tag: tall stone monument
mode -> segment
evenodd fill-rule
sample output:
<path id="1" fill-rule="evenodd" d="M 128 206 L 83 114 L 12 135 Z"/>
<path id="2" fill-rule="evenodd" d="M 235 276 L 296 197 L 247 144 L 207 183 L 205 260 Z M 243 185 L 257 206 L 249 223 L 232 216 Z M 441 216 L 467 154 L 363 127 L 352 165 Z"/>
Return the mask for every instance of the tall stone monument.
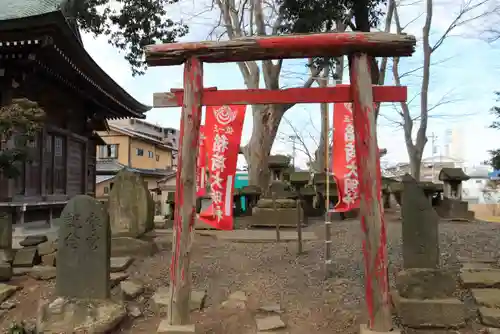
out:
<path id="1" fill-rule="evenodd" d="M 110 300 L 110 248 L 111 238 L 108 214 L 102 204 L 92 197 L 85 195 L 78 195 L 71 199 L 64 208 L 61 217 L 61 225 L 59 231 L 57 259 L 56 293 L 57 298 L 51 302 L 42 303 L 39 308 L 37 323 L 37 333 L 105 333 L 110 331 L 124 319 L 126 315 L 125 307 Z"/>
<path id="2" fill-rule="evenodd" d="M 154 203 L 151 195 L 144 181 L 140 175 L 126 169 L 122 169 L 115 177 L 114 185 L 109 196 L 109 211 L 112 236 L 134 237 L 138 237 L 154 228 Z"/>
<path id="3" fill-rule="evenodd" d="M 402 209 L 402 226 L 403 248 L 403 262 L 404 268 L 437 268 L 439 265 L 439 241 L 438 226 L 439 218 L 421 187 L 415 179 L 407 173 L 403 177 Z"/>
<path id="4" fill-rule="evenodd" d="M 75 197 L 68 202 L 61 215 L 61 223 L 58 241 L 56 291 L 58 295 L 67 298 L 76 298 L 105 299 L 109 297 L 110 287 L 109 283 L 110 265 L 110 229 L 108 215 L 102 204 L 91 197 L 82 195 Z"/>

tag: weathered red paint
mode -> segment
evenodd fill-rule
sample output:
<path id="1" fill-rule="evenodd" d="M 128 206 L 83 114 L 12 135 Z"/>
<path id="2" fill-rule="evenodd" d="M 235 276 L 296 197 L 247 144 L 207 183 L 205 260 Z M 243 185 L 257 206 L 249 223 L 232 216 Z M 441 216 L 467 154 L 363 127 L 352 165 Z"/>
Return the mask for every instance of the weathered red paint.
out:
<path id="1" fill-rule="evenodd" d="M 365 236 L 362 244 L 365 261 L 365 279 L 366 299 L 369 321 L 368 325 L 371 330 L 380 331 L 385 331 L 390 329 L 392 325 L 389 315 L 390 306 L 388 295 L 388 283 L 385 222 L 383 216 L 383 208 L 381 204 L 381 185 L 380 154 L 378 149 L 375 129 L 374 104 L 371 98 L 361 99 L 362 94 L 366 94 L 358 81 L 360 75 L 357 71 L 357 66 L 353 63 L 363 61 L 355 58 L 360 55 L 353 55 L 350 66 L 351 86 L 354 98 L 353 111 L 356 140 L 355 141 L 361 202 L 361 227 Z M 373 240 L 378 244 L 372 244 Z M 365 77 L 370 74 L 364 73 Z"/>
<path id="2" fill-rule="evenodd" d="M 214 41 L 179 43 L 173 43 L 147 46 L 145 50 L 147 63 L 152 66 L 178 65 L 190 57 L 197 56 L 201 61 L 214 63 L 274 59 L 280 59 L 305 58 L 327 56 L 333 57 L 356 52 L 368 52 L 376 57 L 409 56 L 414 52 L 416 41 L 413 36 L 392 34 L 383 32 L 346 32 L 344 33 L 330 33 L 291 35 L 246 37 L 224 41 Z"/>
<path id="3" fill-rule="evenodd" d="M 223 62 L 274 59 L 303 58 L 318 56 L 336 56 L 361 52 L 368 53 L 372 56 L 410 56 L 414 51 L 416 40 L 412 36 L 383 33 L 350 32 L 346 33 L 335 33 L 245 38 L 228 41 L 154 45 L 146 47 L 146 60 L 150 66 L 175 65 L 186 62 L 184 81 L 185 95 L 183 90 L 175 90 L 163 100 L 171 106 L 183 106 L 181 121 L 179 164 L 176 182 L 175 245 L 172 256 L 171 278 L 171 289 L 176 289 L 189 280 L 189 246 L 191 242 L 186 236 L 193 228 L 195 213 L 194 201 L 196 191 L 195 180 L 196 156 L 201 116 L 201 105 L 252 104 L 275 104 L 333 102 L 353 102 L 356 139 L 356 149 L 361 195 L 363 199 L 361 206 L 362 216 L 361 227 L 367 237 L 363 241 L 363 252 L 365 256 L 366 278 L 366 299 L 369 313 L 370 329 L 385 327 L 376 325 L 378 308 L 389 308 L 385 225 L 383 220 L 380 189 L 381 185 L 379 155 L 373 130 L 375 126 L 373 118 L 367 117 L 373 113 L 373 103 L 407 101 L 406 87 L 374 87 L 367 107 L 360 102 L 361 93 L 370 93 L 369 83 L 360 89 L 357 80 L 358 73 L 351 68 L 352 87 L 341 87 L 277 90 L 233 90 L 219 91 L 213 87 L 202 90 L 202 62 Z M 368 235 L 373 236 L 371 224 L 381 229 L 375 241 L 378 245 L 371 244 Z M 189 295 L 176 293 L 176 298 L 182 298 L 184 305 L 188 305 Z M 194 181 L 186 182 L 189 177 Z"/>
<path id="4" fill-rule="evenodd" d="M 191 235 L 195 220 L 196 188 L 195 176 L 196 174 L 197 148 L 199 140 L 202 111 L 201 103 L 203 91 L 203 71 L 202 64 L 198 59 L 194 58 L 186 62 L 184 70 L 184 102 L 181 116 L 180 147 L 178 158 L 178 168 L 176 178 L 175 210 L 173 242 L 174 242 L 171 260 L 170 289 L 170 301 L 168 309 L 168 318 L 171 324 L 180 325 L 185 324 L 189 317 L 189 304 L 185 301 L 189 299 L 190 283 L 189 271 L 190 263 Z"/>
<path id="5" fill-rule="evenodd" d="M 238 90 L 219 90 L 212 88 L 204 90 L 202 102 L 204 106 L 239 105 L 274 104 L 307 103 L 330 103 L 353 102 L 352 92 L 349 85 L 338 86 L 325 88 L 295 88 L 279 90 L 258 89 Z M 373 86 L 373 91 L 374 101 L 378 103 L 383 102 L 403 102 L 407 100 L 407 87 L 395 86 Z M 174 93 L 173 99 L 169 101 L 169 107 L 181 107 L 183 103 L 183 89 L 172 89 L 170 93 Z M 154 105 L 159 108 L 166 107 L 165 105 Z"/>

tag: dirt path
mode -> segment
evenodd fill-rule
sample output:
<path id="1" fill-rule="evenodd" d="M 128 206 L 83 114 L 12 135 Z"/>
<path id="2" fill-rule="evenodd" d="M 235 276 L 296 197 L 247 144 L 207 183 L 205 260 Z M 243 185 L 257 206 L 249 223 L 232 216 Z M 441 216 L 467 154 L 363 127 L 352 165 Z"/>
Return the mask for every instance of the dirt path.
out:
<path id="1" fill-rule="evenodd" d="M 363 264 L 360 249 L 362 237 L 358 221 L 345 221 L 332 224 L 332 239 L 334 246 L 334 277 L 324 281 L 323 258 L 323 225 L 318 223 L 305 229 L 318 234 L 318 240 L 304 243 L 304 255 L 297 257 L 295 242 L 277 244 L 271 243 L 234 243 L 218 240 L 209 236 L 197 236 L 194 244 L 192 266 L 194 288 L 208 291 L 207 309 L 193 312 L 192 317 L 197 326 L 197 334 L 255 334 L 254 314 L 257 307 L 263 304 L 281 303 L 284 313 L 282 317 L 288 328 L 286 333 L 292 334 L 315 333 L 319 334 L 344 333 L 357 333 L 363 318 Z M 500 225 L 483 223 L 440 223 L 442 263 L 446 267 L 457 266 L 456 256 L 472 256 L 490 257 L 497 254 L 500 244 Z M 146 292 L 137 300 L 130 303 L 143 310 L 143 315 L 124 324 L 116 333 L 154 333 L 163 317 L 156 313 L 149 299 L 157 288 L 168 284 L 170 251 L 163 251 L 152 257 L 137 261 L 127 270 L 131 279 L 143 282 L 146 286 Z M 25 277 L 20 277 L 13 280 L 12 284 L 25 286 L 23 290 L 16 293 L 12 300 L 18 304 L 16 308 L 2 313 L 0 327 L 3 333 L 13 320 L 33 319 L 36 315 L 38 300 L 53 293 L 53 282 L 38 282 Z M 401 221 L 388 219 L 388 241 L 391 278 L 401 267 Z M 234 291 L 243 291 L 249 296 L 248 311 L 224 309 L 219 306 Z"/>

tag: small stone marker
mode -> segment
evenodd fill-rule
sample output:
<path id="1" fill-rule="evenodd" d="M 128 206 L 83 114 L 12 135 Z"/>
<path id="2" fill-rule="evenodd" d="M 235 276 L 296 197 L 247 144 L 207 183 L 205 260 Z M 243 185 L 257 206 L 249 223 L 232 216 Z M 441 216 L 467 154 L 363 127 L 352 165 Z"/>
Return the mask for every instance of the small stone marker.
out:
<path id="1" fill-rule="evenodd" d="M 15 267 L 31 267 L 40 263 L 41 259 L 38 253 L 38 251 L 37 247 L 25 247 L 27 248 L 18 249 L 15 254 L 12 266 Z"/>
<path id="2" fill-rule="evenodd" d="M 0 250 L 1 254 L 0 259 L 6 262 L 11 262 L 13 257 L 12 246 L 12 214 L 5 212 L 0 212 Z"/>
<path id="3" fill-rule="evenodd" d="M 126 257 L 112 257 L 110 260 L 110 264 L 111 272 L 119 272 L 124 271 L 130 266 L 133 261 L 133 257 L 124 256 Z"/>
<path id="4" fill-rule="evenodd" d="M 276 315 L 275 316 L 271 316 L 263 318 L 257 318 L 256 320 L 257 326 L 257 330 L 260 331 L 269 331 L 284 328 L 286 327 L 285 323 L 282 320 L 280 316 Z"/>
<path id="5" fill-rule="evenodd" d="M 134 299 L 144 292 L 144 287 L 142 284 L 126 280 L 126 281 L 121 281 L 120 286 L 122 293 L 123 298 L 129 300 Z"/>
<path id="6" fill-rule="evenodd" d="M 8 298 L 14 294 L 17 290 L 22 289 L 19 287 L 6 284 L 0 283 L 0 303 L 5 301 Z"/>
<path id="7" fill-rule="evenodd" d="M 438 268 L 439 264 L 439 239 L 438 228 L 439 218 L 428 199 L 414 178 L 408 174 L 403 175 L 403 184 L 404 188 L 402 202 L 402 227 L 403 249 L 403 264 L 405 269 L 410 268 Z"/>
<path id="8" fill-rule="evenodd" d="M 61 214 L 61 226 L 59 232 L 57 259 L 57 267 L 56 290 L 58 296 L 69 298 L 94 299 L 107 299 L 110 294 L 110 231 L 108 215 L 101 203 L 90 196 L 79 195 L 72 198 L 67 204 Z"/>
<path id="9" fill-rule="evenodd" d="M 5 282 L 10 281 L 13 275 L 13 269 L 10 263 L 4 262 L 2 263 L 0 263 L 0 282 Z"/>
<path id="10" fill-rule="evenodd" d="M 34 266 L 30 272 L 29 271 L 28 275 L 37 280 L 48 280 L 52 279 L 56 277 L 56 268 L 52 266 Z"/>

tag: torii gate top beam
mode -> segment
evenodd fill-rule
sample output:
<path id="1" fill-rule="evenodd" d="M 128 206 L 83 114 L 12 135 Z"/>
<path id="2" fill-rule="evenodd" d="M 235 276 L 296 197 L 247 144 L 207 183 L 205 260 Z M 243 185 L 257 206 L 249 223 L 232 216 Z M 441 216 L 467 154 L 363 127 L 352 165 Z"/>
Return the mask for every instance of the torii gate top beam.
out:
<path id="1" fill-rule="evenodd" d="M 273 36 L 261 37 L 249 37 L 217 42 L 213 41 L 163 44 L 147 46 L 145 50 L 146 60 L 149 66 L 163 66 L 183 64 L 186 60 L 192 57 L 197 57 L 200 61 L 210 63 L 237 62 L 256 60 L 281 59 L 320 57 L 335 57 L 358 52 L 365 53 L 375 57 L 394 57 L 411 56 L 415 50 L 416 40 L 414 36 L 393 34 L 382 32 L 347 32 L 343 33 L 331 33 Z"/>

